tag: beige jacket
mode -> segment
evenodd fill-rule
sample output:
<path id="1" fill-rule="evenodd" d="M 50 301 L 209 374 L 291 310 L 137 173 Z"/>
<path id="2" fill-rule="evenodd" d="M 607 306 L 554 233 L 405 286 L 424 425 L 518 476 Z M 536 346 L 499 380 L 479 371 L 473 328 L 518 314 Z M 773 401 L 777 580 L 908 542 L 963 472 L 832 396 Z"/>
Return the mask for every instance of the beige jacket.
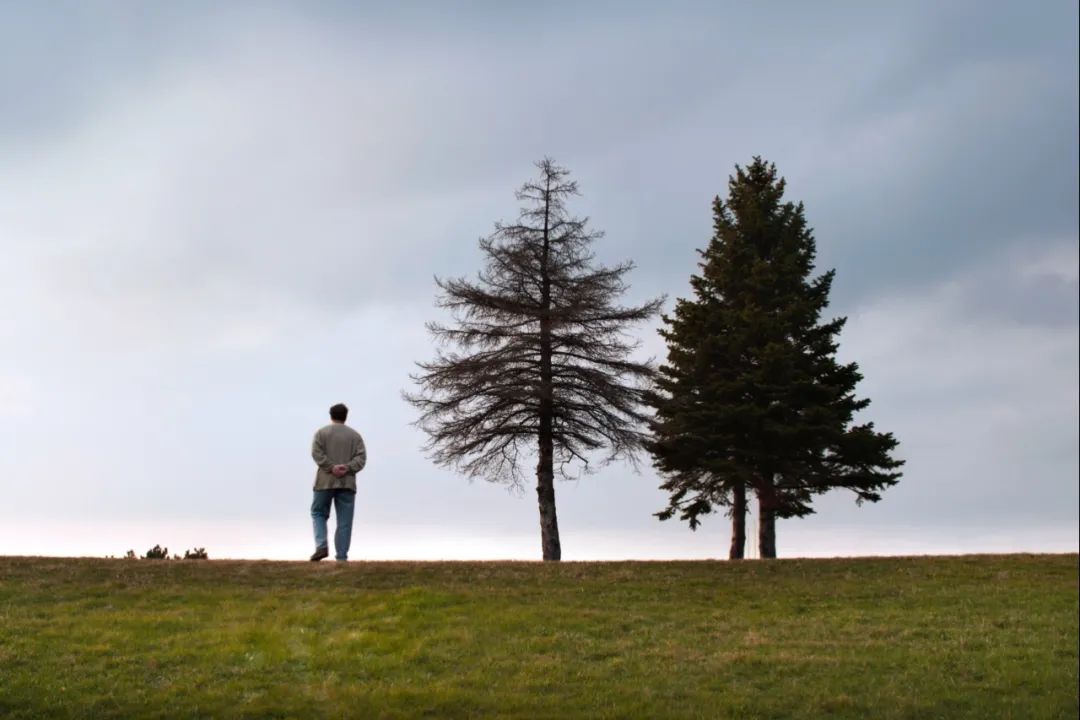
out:
<path id="1" fill-rule="evenodd" d="M 356 490 L 356 473 L 360 472 L 366 464 L 366 449 L 362 438 L 359 433 L 344 424 L 333 423 L 319 429 L 315 434 L 312 445 L 312 457 L 318 467 L 314 486 L 314 490 L 341 489 Z M 335 477 L 330 470 L 337 464 L 347 465 L 349 472 L 340 478 Z"/>

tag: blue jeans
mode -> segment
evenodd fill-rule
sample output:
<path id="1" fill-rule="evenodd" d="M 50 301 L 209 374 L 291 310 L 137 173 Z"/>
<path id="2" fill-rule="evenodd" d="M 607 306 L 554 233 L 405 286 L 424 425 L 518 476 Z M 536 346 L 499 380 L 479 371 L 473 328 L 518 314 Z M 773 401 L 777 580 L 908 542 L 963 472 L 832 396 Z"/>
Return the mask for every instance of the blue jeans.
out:
<path id="1" fill-rule="evenodd" d="M 328 548 L 327 523 L 330 513 L 331 502 L 333 503 L 336 517 L 336 528 L 334 537 L 335 559 L 341 561 L 347 560 L 348 552 L 350 547 L 356 492 L 348 489 L 328 489 L 326 490 L 315 490 L 311 508 L 316 548 Z"/>

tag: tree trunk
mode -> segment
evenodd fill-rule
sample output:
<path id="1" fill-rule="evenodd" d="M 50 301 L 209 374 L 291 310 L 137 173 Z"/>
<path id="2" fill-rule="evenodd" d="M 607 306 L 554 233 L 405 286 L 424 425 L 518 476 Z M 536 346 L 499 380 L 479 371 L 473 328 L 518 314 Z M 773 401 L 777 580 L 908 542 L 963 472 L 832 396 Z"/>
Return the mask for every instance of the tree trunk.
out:
<path id="1" fill-rule="evenodd" d="M 549 435 L 545 446 L 544 438 L 541 436 L 540 449 L 540 457 L 537 469 L 537 492 L 539 508 L 542 543 L 543 561 L 559 561 L 561 557 L 561 546 L 559 536 L 554 487 L 554 477 L 552 461 L 553 457 L 551 440 Z"/>
<path id="2" fill-rule="evenodd" d="M 760 511 L 759 544 L 761 558 L 765 559 L 772 558 L 776 558 L 776 547 L 775 516 L 774 512 L 771 508 L 767 510 L 763 508 Z"/>
<path id="3" fill-rule="evenodd" d="M 746 530 L 746 517 L 747 503 L 745 486 L 739 485 L 733 490 L 733 502 L 731 514 L 732 518 L 732 536 L 729 554 L 729 560 L 740 560 L 744 558 L 745 554 Z"/>
<path id="4" fill-rule="evenodd" d="M 551 301 L 548 261 L 550 246 L 549 230 L 550 180 L 548 178 L 545 196 L 545 213 L 541 264 L 542 292 L 542 308 L 540 322 L 540 382 L 538 444 L 537 490 L 539 506 L 543 557 L 545 561 L 561 561 L 561 546 L 559 538 L 555 499 L 553 462 L 554 450 L 553 426 L 554 410 L 552 355 L 552 323 L 550 315 Z"/>
<path id="5" fill-rule="evenodd" d="M 762 559 L 776 558 L 775 509 L 777 500 L 771 477 L 758 492 L 759 510 L 759 552 Z"/>

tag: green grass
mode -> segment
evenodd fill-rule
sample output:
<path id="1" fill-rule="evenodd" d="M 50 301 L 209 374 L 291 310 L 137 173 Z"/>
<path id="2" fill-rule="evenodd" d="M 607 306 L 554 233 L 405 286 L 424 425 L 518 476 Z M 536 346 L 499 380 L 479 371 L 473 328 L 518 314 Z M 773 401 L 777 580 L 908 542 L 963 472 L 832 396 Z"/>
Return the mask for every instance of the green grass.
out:
<path id="1" fill-rule="evenodd" d="M 0 558 L 0 718 L 223 717 L 823 718 L 1077 718 L 1078 712 L 1078 557 L 1074 555 L 649 563 L 326 563 Z"/>

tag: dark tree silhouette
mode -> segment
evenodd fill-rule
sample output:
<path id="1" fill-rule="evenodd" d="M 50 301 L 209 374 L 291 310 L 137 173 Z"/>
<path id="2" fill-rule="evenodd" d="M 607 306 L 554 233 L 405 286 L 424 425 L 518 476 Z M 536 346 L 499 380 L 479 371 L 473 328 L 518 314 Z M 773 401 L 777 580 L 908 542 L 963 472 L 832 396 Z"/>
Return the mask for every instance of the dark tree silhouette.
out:
<path id="1" fill-rule="evenodd" d="M 404 395 L 421 413 L 416 424 L 428 434 L 427 450 L 434 461 L 470 476 L 523 488 L 522 466 L 536 449 L 537 490 L 544 561 L 561 559 L 554 487 L 555 474 L 568 478 L 573 468 L 586 470 L 622 457 L 634 462 L 644 436 L 643 396 L 654 376 L 653 364 L 633 361 L 630 356 L 638 344 L 624 334 L 629 325 L 658 314 L 662 298 L 629 308 L 616 303 L 627 288 L 623 278 L 634 266 L 629 261 L 609 268 L 597 264 L 589 247 L 602 233 L 587 229 L 587 220 L 569 216 L 564 202 L 579 191 L 568 172 L 547 159 L 537 163 L 539 178 L 524 185 L 516 194 L 524 205 L 515 224 L 496 223 L 494 233 L 478 242 L 487 262 L 475 281 L 435 279 L 441 291 L 437 304 L 452 313 L 453 324 L 428 323 L 428 329 L 449 351 L 439 350 L 434 361 L 418 364 L 420 372 L 412 376 L 420 391 Z"/>
<path id="2" fill-rule="evenodd" d="M 856 399 L 855 388 L 861 376 L 855 363 L 841 364 L 836 361 L 837 336 L 847 320 L 843 317 L 821 323 L 835 271 L 813 277 L 816 246 L 801 203 L 782 202 L 785 184 L 773 165 L 758 158 L 730 178 L 728 200 L 714 199 L 714 235 L 702 255 L 700 274 L 690 277 L 694 298 L 678 300 L 672 317 L 664 317 L 668 359 L 659 369 L 657 392 L 648 397 L 656 412 L 648 448 L 670 494 L 669 506 L 657 515 L 664 520 L 677 514 L 694 528 L 716 506 L 726 507 L 734 522 L 730 558 L 743 558 L 747 490 L 756 493 L 759 505 L 759 545 L 762 557 L 775 557 L 775 518 L 809 515 L 813 496 L 835 488 L 850 489 L 858 502 L 879 500 L 881 491 L 897 482 L 901 462 L 890 456 L 898 443 L 891 434 L 875 432 L 873 423 L 854 424 L 854 415 L 869 406 L 869 399 Z"/>

